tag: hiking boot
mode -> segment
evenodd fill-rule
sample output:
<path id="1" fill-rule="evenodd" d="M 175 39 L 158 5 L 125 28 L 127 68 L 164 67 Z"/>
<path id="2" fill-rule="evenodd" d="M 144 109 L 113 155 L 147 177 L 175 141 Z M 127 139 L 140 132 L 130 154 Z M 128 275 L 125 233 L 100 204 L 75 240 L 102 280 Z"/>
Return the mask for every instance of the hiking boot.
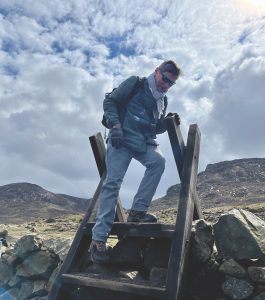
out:
<path id="1" fill-rule="evenodd" d="M 101 264 L 108 263 L 109 261 L 109 250 L 106 246 L 106 243 L 101 241 L 92 240 L 90 247 L 90 254 L 92 262 L 95 263 Z"/>
<path id="2" fill-rule="evenodd" d="M 127 220 L 127 222 L 145 223 L 156 223 L 157 221 L 157 219 L 155 215 L 147 213 L 144 211 L 140 211 L 130 210 Z"/>

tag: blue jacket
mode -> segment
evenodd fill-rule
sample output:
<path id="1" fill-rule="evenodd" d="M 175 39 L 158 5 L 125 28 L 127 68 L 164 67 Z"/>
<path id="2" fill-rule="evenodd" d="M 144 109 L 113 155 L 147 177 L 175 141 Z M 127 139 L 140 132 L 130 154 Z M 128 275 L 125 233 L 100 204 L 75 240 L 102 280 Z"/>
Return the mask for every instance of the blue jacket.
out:
<path id="1" fill-rule="evenodd" d="M 156 99 L 153 97 L 146 78 L 144 78 L 142 86 L 139 90 L 129 101 L 127 100 L 131 93 L 138 79 L 138 76 L 131 76 L 119 85 L 119 87 L 112 92 L 109 96 L 105 98 L 103 103 L 104 113 L 107 123 L 110 128 L 119 122 L 122 126 L 125 146 L 129 149 L 135 152 L 144 153 L 148 144 L 153 145 L 158 145 L 156 140 L 156 135 L 165 132 L 166 128 L 163 121 L 165 116 L 167 104 L 167 98 L 164 96 L 164 105 L 165 109 L 160 117 L 158 112 Z"/>

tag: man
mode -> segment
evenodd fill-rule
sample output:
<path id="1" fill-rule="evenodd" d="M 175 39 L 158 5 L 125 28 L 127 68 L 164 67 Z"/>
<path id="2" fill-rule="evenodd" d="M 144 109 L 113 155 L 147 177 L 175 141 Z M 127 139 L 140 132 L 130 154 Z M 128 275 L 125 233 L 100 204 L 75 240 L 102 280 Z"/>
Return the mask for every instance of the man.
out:
<path id="1" fill-rule="evenodd" d="M 150 75 L 146 78 L 141 79 L 141 85 L 138 77 L 132 76 L 127 79 L 104 100 L 104 114 L 107 124 L 110 129 L 106 155 L 106 163 L 107 175 L 103 185 L 99 200 L 96 223 L 92 231 L 92 241 L 90 249 L 92 261 L 96 263 L 107 263 L 109 258 L 109 252 L 105 244 L 114 221 L 117 198 L 124 176 L 130 163 L 133 158 L 139 161 L 146 169 L 145 173 L 135 197 L 128 217 L 127 222 L 157 222 L 156 216 L 146 213 L 157 188 L 165 167 L 165 160 L 160 150 L 156 141 L 156 134 L 165 132 L 166 129 L 163 121 L 165 117 L 167 102 L 166 93 L 175 83 L 181 73 L 180 69 L 174 61 L 170 60 L 164 62 Z M 137 84 L 140 85 L 136 93 L 132 94 Z M 177 123 L 179 124 L 179 116 L 175 114 Z"/>

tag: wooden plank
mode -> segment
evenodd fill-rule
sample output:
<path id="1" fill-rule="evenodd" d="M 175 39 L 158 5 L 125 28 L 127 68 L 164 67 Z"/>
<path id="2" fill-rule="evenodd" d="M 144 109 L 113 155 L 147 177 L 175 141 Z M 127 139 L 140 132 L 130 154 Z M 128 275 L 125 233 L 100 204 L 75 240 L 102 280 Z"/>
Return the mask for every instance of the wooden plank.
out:
<path id="1" fill-rule="evenodd" d="M 187 260 L 189 247 L 194 207 L 194 203 L 196 188 L 200 141 L 200 133 L 196 124 L 190 126 L 183 169 L 182 181 L 181 186 L 177 217 L 174 234 L 173 234 L 171 250 L 168 267 L 167 284 L 166 288 L 167 290 L 167 295 L 166 300 L 178 300 L 182 299 L 183 288 L 183 284 L 185 281 L 185 273 L 187 265 Z"/>
<path id="2" fill-rule="evenodd" d="M 105 144 L 101 134 L 101 132 L 100 134 L 99 132 L 94 135 L 89 137 L 90 142 L 95 159 L 97 165 L 98 171 L 101 177 L 106 170 L 105 158 L 106 152 Z M 126 222 L 126 218 L 121 202 L 120 198 L 118 195 L 117 202 L 116 215 L 116 219 L 121 222 Z"/>
<path id="3" fill-rule="evenodd" d="M 103 279 L 95 277 L 91 277 L 91 275 L 87 274 L 82 274 L 78 273 L 76 274 L 63 274 L 62 277 L 64 282 L 75 285 L 81 286 L 92 287 L 109 290 L 132 294 L 152 297 L 152 299 L 162 299 L 165 295 L 165 288 L 161 287 L 152 286 L 148 286 L 143 284 L 138 284 L 126 282 L 126 280 L 119 279 L 118 281 Z"/>
<path id="4" fill-rule="evenodd" d="M 172 238 L 175 227 L 174 225 L 165 224 L 151 223 L 114 223 L 111 230 L 110 234 L 112 235 L 137 237 L 159 237 Z M 92 229 L 95 223 L 87 223 L 83 229 L 84 234 L 91 234 Z"/>
<path id="5" fill-rule="evenodd" d="M 174 120 L 174 117 L 170 116 L 172 117 L 166 117 L 165 120 L 167 128 L 168 134 L 172 149 L 175 161 L 178 171 L 180 179 L 182 181 L 183 165 L 185 155 L 185 151 L 186 149 L 180 129 L 180 128 L 176 123 Z M 194 194 L 195 199 L 194 204 L 195 202 L 195 207 L 194 211 L 193 220 L 202 219 L 204 218 L 203 215 L 199 202 L 197 191 L 195 191 L 195 196 Z"/>
<path id="6" fill-rule="evenodd" d="M 89 246 L 91 242 L 91 236 L 84 236 L 83 232 L 83 228 L 87 223 L 96 202 L 99 196 L 105 176 L 105 174 L 103 174 L 96 190 L 90 202 L 86 213 L 78 229 L 70 248 L 68 253 L 58 273 L 54 283 L 50 292 L 47 298 L 49 300 L 66 299 L 65 292 L 62 285 L 62 280 L 61 275 L 70 271 L 78 267 L 81 259 L 87 251 Z M 79 264 L 78 262 L 79 259 Z"/>

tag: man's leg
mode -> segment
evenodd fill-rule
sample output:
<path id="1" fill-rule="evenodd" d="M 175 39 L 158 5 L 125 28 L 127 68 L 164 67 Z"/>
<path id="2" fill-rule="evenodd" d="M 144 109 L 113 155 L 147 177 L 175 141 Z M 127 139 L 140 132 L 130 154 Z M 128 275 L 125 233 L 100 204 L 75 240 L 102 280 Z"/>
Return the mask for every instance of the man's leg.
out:
<path id="1" fill-rule="evenodd" d="M 131 210 L 134 211 L 139 211 L 146 212 L 150 205 L 152 199 L 155 193 L 160 180 L 165 168 L 165 160 L 163 155 L 159 148 L 155 146 L 148 145 L 146 154 L 135 155 L 134 158 L 140 162 L 140 163 L 146 167 L 145 173 L 134 199 Z"/>
<path id="2" fill-rule="evenodd" d="M 114 220 L 115 216 L 116 206 L 118 193 L 120 189 L 122 181 L 130 163 L 132 156 L 131 152 L 124 147 L 117 149 L 108 144 L 106 155 L 106 163 L 107 175 L 103 185 L 99 199 L 99 204 L 97 212 L 96 224 L 94 226 L 92 230 L 92 238 L 97 241 L 106 242 Z"/>

